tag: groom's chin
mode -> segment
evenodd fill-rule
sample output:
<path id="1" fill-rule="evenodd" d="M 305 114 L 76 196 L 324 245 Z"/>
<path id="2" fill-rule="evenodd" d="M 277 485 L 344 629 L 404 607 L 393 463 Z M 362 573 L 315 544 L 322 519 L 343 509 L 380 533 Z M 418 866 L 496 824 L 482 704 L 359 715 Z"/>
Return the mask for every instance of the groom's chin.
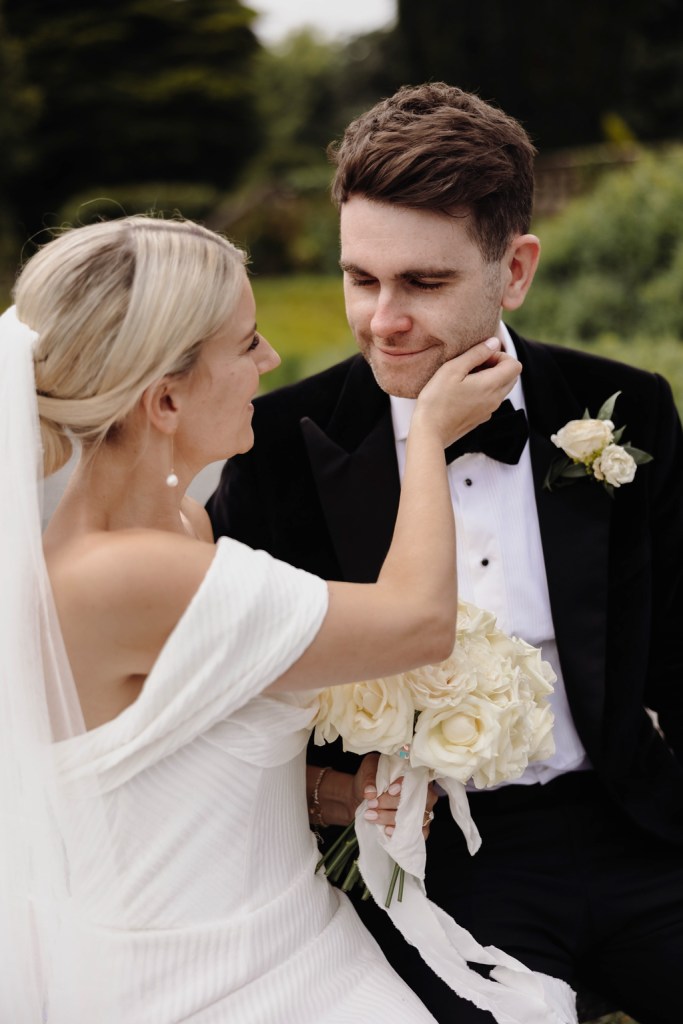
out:
<path id="1" fill-rule="evenodd" d="M 254 445 L 254 436 L 253 429 L 249 428 L 248 436 L 243 439 L 235 448 L 228 457 L 232 457 L 232 455 L 244 454 L 252 449 Z"/>

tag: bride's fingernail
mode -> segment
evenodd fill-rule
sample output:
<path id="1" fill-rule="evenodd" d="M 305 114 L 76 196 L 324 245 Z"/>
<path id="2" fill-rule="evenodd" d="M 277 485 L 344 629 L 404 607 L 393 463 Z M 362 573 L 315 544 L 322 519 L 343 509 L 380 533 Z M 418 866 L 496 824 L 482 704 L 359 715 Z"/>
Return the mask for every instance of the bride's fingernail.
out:
<path id="1" fill-rule="evenodd" d="M 364 795 L 367 800 L 377 795 L 377 788 L 373 785 L 370 784 L 365 786 L 364 791 Z"/>
<path id="2" fill-rule="evenodd" d="M 379 803 L 377 799 L 373 799 L 368 801 L 368 807 L 369 809 L 376 808 L 378 807 Z"/>
<path id="3" fill-rule="evenodd" d="M 496 349 L 500 348 L 500 342 L 498 338 L 492 337 L 485 341 L 485 345 L 492 350 L 496 350 Z"/>
<path id="4" fill-rule="evenodd" d="M 378 819 L 379 815 L 377 811 L 371 810 L 365 810 L 364 815 L 365 819 L 369 821 L 374 821 Z"/>
<path id="5" fill-rule="evenodd" d="M 389 836 L 392 836 L 395 830 L 395 826 L 386 826 L 385 829 L 385 834 Z"/>
<path id="6" fill-rule="evenodd" d="M 401 786 L 397 783 L 393 783 L 388 789 L 388 794 L 393 796 L 398 795 L 401 791 Z"/>

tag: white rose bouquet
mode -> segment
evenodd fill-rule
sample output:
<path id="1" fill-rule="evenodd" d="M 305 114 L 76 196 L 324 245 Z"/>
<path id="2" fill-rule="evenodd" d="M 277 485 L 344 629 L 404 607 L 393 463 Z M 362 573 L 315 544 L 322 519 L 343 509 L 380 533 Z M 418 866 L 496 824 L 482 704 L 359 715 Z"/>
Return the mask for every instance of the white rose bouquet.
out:
<path id="1" fill-rule="evenodd" d="M 555 751 L 552 735 L 553 716 L 548 701 L 555 677 L 549 665 L 542 661 L 539 650 L 498 630 L 494 615 L 460 601 L 454 651 L 446 661 L 388 678 L 330 688 L 318 694 L 318 710 L 313 722 L 316 745 L 342 738 L 344 749 L 360 754 L 380 751 L 377 786 L 380 792 L 402 773 L 404 778 L 394 834 L 389 838 L 373 825 L 367 835 L 374 835 L 396 862 L 387 898 L 389 904 L 397 879 L 402 887 L 404 867 L 422 879 L 424 872 L 423 816 L 429 782 L 437 780 L 448 795 L 453 816 L 463 830 L 472 853 L 481 842 L 469 812 L 464 786 L 470 781 L 477 788 L 487 788 L 519 777 L 530 762 L 547 758 Z M 348 891 L 359 878 L 357 830 L 364 826 L 362 804 L 356 819 L 319 863 L 335 882 L 352 864 L 342 888 Z"/>
<path id="2" fill-rule="evenodd" d="M 616 400 L 621 392 L 617 392 L 605 401 L 594 419 L 586 409 L 582 419 L 569 421 L 555 434 L 551 435 L 551 441 L 565 453 L 551 464 L 543 486 L 550 491 L 555 486 L 565 485 L 587 476 L 598 480 L 612 497 L 616 488 L 633 481 L 638 465 L 651 461 L 653 456 L 627 443 L 619 444 L 626 427 L 616 428 L 611 418 Z"/>

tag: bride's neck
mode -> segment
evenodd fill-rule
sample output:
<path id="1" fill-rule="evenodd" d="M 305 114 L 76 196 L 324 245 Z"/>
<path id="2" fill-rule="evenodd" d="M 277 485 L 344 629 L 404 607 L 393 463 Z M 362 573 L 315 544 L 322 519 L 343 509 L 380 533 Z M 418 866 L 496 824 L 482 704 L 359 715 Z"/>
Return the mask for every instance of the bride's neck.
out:
<path id="1" fill-rule="evenodd" d="M 185 488 L 181 477 L 177 487 L 171 488 L 165 483 L 170 471 L 170 445 L 167 438 L 151 438 L 142 447 L 123 441 L 105 442 L 92 452 L 83 452 L 45 532 L 46 544 L 90 532 L 140 528 L 158 529 L 183 533 L 185 528 L 180 507 Z"/>

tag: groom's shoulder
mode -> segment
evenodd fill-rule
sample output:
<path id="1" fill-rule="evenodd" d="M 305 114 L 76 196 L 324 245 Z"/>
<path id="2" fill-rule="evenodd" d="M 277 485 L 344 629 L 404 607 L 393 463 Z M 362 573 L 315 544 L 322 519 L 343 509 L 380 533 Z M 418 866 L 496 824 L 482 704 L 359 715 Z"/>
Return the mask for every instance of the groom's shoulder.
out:
<path id="1" fill-rule="evenodd" d="M 667 383 L 657 374 L 618 359 L 566 346 L 517 337 L 518 353 L 524 361 L 524 355 L 542 371 L 546 368 L 559 375 L 571 386 L 584 392 L 588 395 L 605 393 L 604 398 L 618 390 L 627 391 L 634 395 L 643 396 L 670 389 Z"/>
<path id="2" fill-rule="evenodd" d="M 614 419 L 617 426 L 628 425 L 630 442 L 653 454 L 663 445 L 669 453 L 676 451 L 679 468 L 683 459 L 683 438 L 680 420 L 671 386 L 663 376 L 608 357 L 560 345 L 549 344 L 520 338 L 517 353 L 523 365 L 522 378 L 530 419 L 541 420 L 546 427 L 549 417 L 558 419 L 555 429 L 568 419 L 577 417 L 583 411 L 594 417 L 608 399 L 617 394 Z"/>
<path id="3" fill-rule="evenodd" d="M 622 360 L 563 344 L 551 343 L 516 336 L 517 344 L 526 348 L 531 355 L 551 360 L 558 368 L 573 371 L 581 371 L 604 375 L 624 374 L 628 376 L 641 377 L 653 377 L 650 372 L 636 367 L 629 363 Z"/>

